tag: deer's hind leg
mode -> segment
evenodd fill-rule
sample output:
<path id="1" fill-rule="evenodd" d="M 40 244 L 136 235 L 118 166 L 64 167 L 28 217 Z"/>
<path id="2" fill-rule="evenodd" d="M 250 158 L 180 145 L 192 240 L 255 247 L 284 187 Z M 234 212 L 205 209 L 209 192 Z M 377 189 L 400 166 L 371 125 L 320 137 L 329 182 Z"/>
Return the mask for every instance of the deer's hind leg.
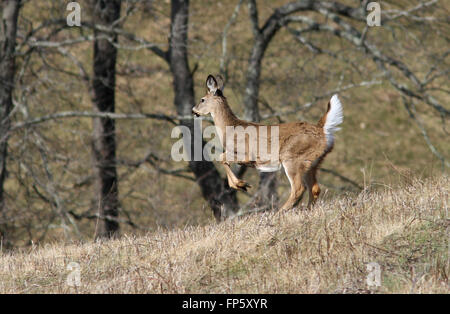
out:
<path id="1" fill-rule="evenodd" d="M 287 161 L 282 163 L 291 186 L 290 194 L 288 199 L 285 203 L 281 208 L 281 210 L 288 210 L 294 208 L 300 201 L 302 197 L 305 190 L 303 179 L 303 175 L 305 172 L 305 166 L 301 163 L 294 161 Z"/>
<path id="2" fill-rule="evenodd" d="M 320 194 L 320 188 L 317 182 L 316 175 L 317 169 L 318 167 L 316 166 L 307 171 L 305 175 L 305 184 L 308 190 L 309 194 L 308 209 L 310 209 L 314 205 Z"/>

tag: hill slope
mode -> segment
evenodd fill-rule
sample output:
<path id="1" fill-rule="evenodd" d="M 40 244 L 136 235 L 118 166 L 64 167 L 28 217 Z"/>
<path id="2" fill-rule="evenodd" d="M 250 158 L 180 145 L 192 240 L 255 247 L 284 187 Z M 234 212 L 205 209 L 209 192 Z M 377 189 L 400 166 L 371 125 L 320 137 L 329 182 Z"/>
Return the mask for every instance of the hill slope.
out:
<path id="1" fill-rule="evenodd" d="M 365 191 L 356 197 L 338 198 L 332 201 L 320 202 L 313 211 L 297 211 L 255 214 L 222 223 L 171 231 L 159 230 L 139 238 L 124 237 L 115 241 L 65 245 L 57 244 L 32 248 L 29 252 L 1 253 L 0 258 L 0 293 L 74 293 L 314 293 L 351 293 L 386 292 L 449 293 L 449 233 L 448 200 L 450 181 L 448 177 L 415 183 L 396 189 L 386 187 L 384 192 Z M 376 262 L 381 266 L 381 287 L 368 289 L 366 282 L 368 273 L 367 263 Z M 79 263 L 81 283 L 79 287 L 67 286 L 68 266 L 71 262 Z"/>

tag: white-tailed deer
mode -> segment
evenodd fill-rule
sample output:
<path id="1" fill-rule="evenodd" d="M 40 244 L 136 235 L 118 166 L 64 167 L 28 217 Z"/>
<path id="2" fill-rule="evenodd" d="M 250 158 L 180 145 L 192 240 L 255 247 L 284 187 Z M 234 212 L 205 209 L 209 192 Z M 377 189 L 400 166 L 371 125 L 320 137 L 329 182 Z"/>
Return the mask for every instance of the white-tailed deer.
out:
<path id="1" fill-rule="evenodd" d="M 206 81 L 207 93 L 192 110 L 195 115 L 211 115 L 218 130 L 219 137 L 225 152 L 221 156 L 221 161 L 226 171 L 229 185 L 233 188 L 245 190 L 250 186 L 244 181 L 237 178 L 230 168 L 230 161 L 254 167 L 263 172 L 277 171 L 283 166 L 291 186 L 290 196 L 281 209 L 286 210 L 295 207 L 301 199 L 306 188 L 309 193 L 308 209 L 314 204 L 320 193 L 320 189 L 316 179 L 316 171 L 325 157 L 334 147 L 334 134 L 343 120 L 342 105 L 337 95 L 332 96 L 328 104 L 327 111 L 317 124 L 312 124 L 305 122 L 294 122 L 268 126 L 241 120 L 234 115 L 223 95 L 223 79 L 209 75 Z M 259 154 L 260 150 L 253 151 L 250 149 L 251 141 L 259 141 L 263 138 L 267 141 L 266 145 L 270 146 L 274 139 L 269 135 L 260 138 L 261 133 L 272 134 L 278 132 L 278 157 L 275 161 L 260 158 Z M 225 133 L 231 127 L 244 129 L 253 128 L 256 132 L 256 138 L 246 134 L 243 138 L 245 142 L 244 146 L 246 150 L 243 159 L 236 161 L 227 158 L 227 152 L 230 152 L 230 145 L 233 154 L 239 153 L 235 147 L 239 147 L 238 140 L 234 136 L 230 139 Z M 258 149 L 262 143 L 258 143 Z"/>

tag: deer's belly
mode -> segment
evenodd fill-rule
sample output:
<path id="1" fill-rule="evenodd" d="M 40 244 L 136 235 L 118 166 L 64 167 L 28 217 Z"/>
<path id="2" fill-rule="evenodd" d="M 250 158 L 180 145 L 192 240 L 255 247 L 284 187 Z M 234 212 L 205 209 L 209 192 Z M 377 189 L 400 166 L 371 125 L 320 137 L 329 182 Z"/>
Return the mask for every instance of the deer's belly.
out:
<path id="1" fill-rule="evenodd" d="M 256 168 L 261 172 L 273 172 L 277 171 L 281 169 L 281 163 L 276 163 L 278 164 L 272 164 L 256 165 Z"/>

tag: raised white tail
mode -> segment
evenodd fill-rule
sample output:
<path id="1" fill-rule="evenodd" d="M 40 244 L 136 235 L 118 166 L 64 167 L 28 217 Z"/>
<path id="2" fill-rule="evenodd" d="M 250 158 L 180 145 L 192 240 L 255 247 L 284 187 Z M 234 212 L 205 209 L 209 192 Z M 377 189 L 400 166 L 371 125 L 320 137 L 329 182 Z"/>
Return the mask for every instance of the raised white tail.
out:
<path id="1" fill-rule="evenodd" d="M 334 133 L 341 129 L 338 127 L 343 121 L 343 110 L 342 105 L 336 93 L 332 97 L 330 101 L 330 107 L 326 115 L 325 122 L 323 128 L 327 141 L 327 145 L 329 148 L 333 146 L 334 142 Z"/>

